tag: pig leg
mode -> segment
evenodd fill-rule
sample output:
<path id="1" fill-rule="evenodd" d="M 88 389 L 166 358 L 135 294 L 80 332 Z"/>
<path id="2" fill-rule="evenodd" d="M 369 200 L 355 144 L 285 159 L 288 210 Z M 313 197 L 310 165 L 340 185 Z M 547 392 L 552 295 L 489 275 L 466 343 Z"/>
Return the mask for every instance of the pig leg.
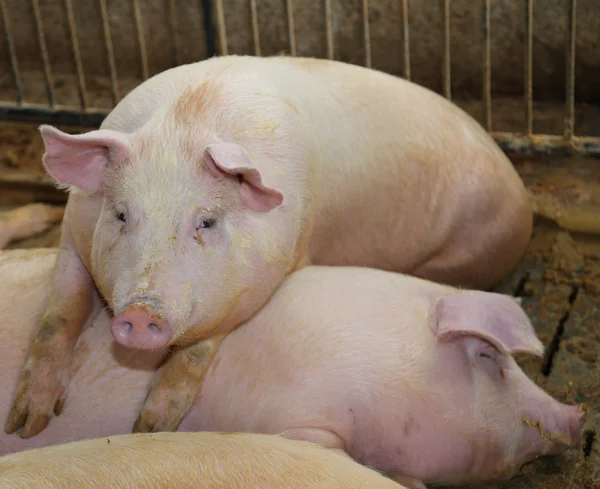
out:
<path id="1" fill-rule="evenodd" d="M 332 432 L 324 429 L 314 428 L 292 428 L 284 431 L 279 435 L 285 438 L 300 441 L 305 441 L 314 443 L 326 448 L 346 454 L 343 440 L 339 436 Z"/>
<path id="2" fill-rule="evenodd" d="M 144 432 L 154 432 L 175 431 L 182 419 L 191 407 L 202 385 L 203 380 L 224 337 L 215 337 L 177 350 L 168 358 L 155 375 L 151 388 L 133 428 L 133 433 Z"/>
<path id="3" fill-rule="evenodd" d="M 12 241 L 29 237 L 44 231 L 49 228 L 52 224 L 60 222 L 64 214 L 64 207 L 56 206 L 38 203 L 25 205 L 9 211 L 0 212 L 0 250 Z"/>
<path id="4" fill-rule="evenodd" d="M 23 438 L 28 438 L 41 432 L 47 425 L 52 414 L 60 415 L 66 398 L 70 365 L 74 346 L 83 325 L 93 311 L 95 288 L 91 277 L 75 250 L 68 229 L 63 229 L 62 245 L 58 255 L 52 279 L 50 299 L 39 327 L 36 333 L 16 391 L 11 409 L 5 425 L 5 432 L 11 434 L 22 428 L 19 435 Z"/>
<path id="5" fill-rule="evenodd" d="M 394 472 L 391 472 L 387 474 L 388 477 L 407 489 L 427 489 L 424 483 L 417 479 L 407 476 L 403 474 Z"/>

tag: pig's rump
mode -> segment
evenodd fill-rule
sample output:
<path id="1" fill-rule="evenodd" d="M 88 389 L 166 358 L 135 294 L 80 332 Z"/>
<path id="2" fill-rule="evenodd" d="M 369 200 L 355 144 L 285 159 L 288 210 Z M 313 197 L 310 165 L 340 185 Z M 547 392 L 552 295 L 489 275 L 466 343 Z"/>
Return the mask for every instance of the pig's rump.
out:
<path id="1" fill-rule="evenodd" d="M 231 433 L 206 433 L 166 433 L 121 435 L 20 452 L 0 458 L 0 489 L 75 487 L 98 488 L 120 487 L 221 489 L 254 487 L 264 489 L 366 489 L 403 489 L 380 474 L 356 463 L 344 456 L 308 442 L 294 441 L 270 435 Z"/>
<path id="2" fill-rule="evenodd" d="M 46 429 L 37 436 L 27 439 L 0 431 L 0 455 L 21 450 L 103 436 L 130 433 L 149 386 L 150 380 L 162 358 L 162 354 L 138 352 L 121 347 L 115 343 L 108 328 L 109 318 L 107 312 L 103 311 L 95 319 L 103 324 L 103 328 L 88 327 L 81 337 L 76 350 L 68 399 L 61 415 L 52 419 Z M 50 280 L 57 254 L 56 248 L 35 250 L 7 250 L 0 252 L 0 328 L 2 340 L 0 347 L 0 418 L 6 420 L 18 381 L 18 373 L 22 367 L 36 327 L 41 317 L 49 295 Z"/>

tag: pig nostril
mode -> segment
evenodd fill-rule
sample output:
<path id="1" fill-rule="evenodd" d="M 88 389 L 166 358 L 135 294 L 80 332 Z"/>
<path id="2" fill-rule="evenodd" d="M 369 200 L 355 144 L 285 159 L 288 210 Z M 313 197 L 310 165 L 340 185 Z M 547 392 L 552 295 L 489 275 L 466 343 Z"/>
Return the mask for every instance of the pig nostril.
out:
<path id="1" fill-rule="evenodd" d="M 128 322 L 124 322 L 124 326 L 126 331 L 129 332 L 133 327 L 132 323 Z"/>
<path id="2" fill-rule="evenodd" d="M 149 326 L 149 329 L 153 330 L 155 332 L 160 332 L 161 330 L 161 328 L 157 325 L 155 323 L 151 323 Z"/>

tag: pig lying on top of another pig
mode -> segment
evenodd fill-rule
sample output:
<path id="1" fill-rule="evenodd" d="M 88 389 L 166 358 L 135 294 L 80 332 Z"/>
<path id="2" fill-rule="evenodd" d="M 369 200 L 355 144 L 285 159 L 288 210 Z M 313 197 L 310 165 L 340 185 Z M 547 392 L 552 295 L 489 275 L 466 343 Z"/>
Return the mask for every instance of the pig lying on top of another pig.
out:
<path id="1" fill-rule="evenodd" d="M 28 438 L 44 429 L 53 413 L 60 414 L 66 398 L 72 351 L 85 319 L 105 302 L 115 314 L 111 328 L 117 342 L 135 349 L 177 348 L 158 374 L 135 429 L 172 430 L 188 409 L 222 338 L 263 306 L 286 275 L 308 264 L 353 265 L 401 271 L 441 282 L 477 288 L 490 287 L 516 264 L 529 242 L 533 213 L 525 188 L 513 166 L 482 127 L 455 105 L 425 88 L 381 72 L 339 62 L 302 58 L 225 56 L 174 68 L 152 77 L 127 95 L 106 118 L 99 130 L 72 136 L 46 125 L 40 128 L 45 145 L 44 163 L 50 175 L 70 191 L 50 299 L 24 367 L 5 430 Z M 150 424 L 148 410 L 163 413 Z"/>
<path id="2" fill-rule="evenodd" d="M 525 313 L 512 298 L 494 293 L 461 290 L 408 276 L 368 268 L 306 267 L 290 275 L 256 315 L 225 338 L 205 378 L 200 395 L 180 425 L 179 431 L 236 431 L 275 434 L 316 443 L 344 453 L 364 465 L 385 472 L 408 487 L 422 487 L 419 481 L 451 484 L 490 479 L 512 474 L 521 463 L 543 454 L 557 453 L 578 445 L 584 413 L 577 407 L 558 403 L 526 377 L 510 354 L 519 351 L 540 355 L 544 352 Z M 112 342 L 109 314 L 103 310 L 83 333 L 75 353 L 71 400 L 62 414 L 38 436 L 27 439 L 1 434 L 0 455 L 29 448 L 128 432 L 143 400 L 154 369 L 165 355 L 128 350 Z M 0 261 L 0 272 L 5 279 L 0 284 L 0 334 L 0 416 L 6 414 L 27 343 L 49 295 L 50 274 L 57 252 L 47 251 L 36 256 L 35 252 Z"/>

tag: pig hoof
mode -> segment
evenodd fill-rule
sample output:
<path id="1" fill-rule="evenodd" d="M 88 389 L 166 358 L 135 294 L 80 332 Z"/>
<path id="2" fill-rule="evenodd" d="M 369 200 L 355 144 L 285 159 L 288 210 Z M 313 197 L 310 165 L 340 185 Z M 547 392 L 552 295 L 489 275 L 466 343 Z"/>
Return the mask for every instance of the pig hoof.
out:
<path id="1" fill-rule="evenodd" d="M 67 392 L 66 383 L 60 379 L 61 375 L 52 377 L 57 370 L 54 366 L 45 365 L 41 368 L 26 367 L 21 377 L 12 406 L 5 424 L 4 429 L 7 434 L 12 434 L 18 431 L 21 438 L 29 438 L 38 434 L 46 428 L 52 415 L 59 415 L 63 408 Z M 37 375 L 36 371 L 44 371 L 47 375 Z M 60 369 L 59 372 L 66 371 L 66 369 Z"/>
<path id="2" fill-rule="evenodd" d="M 398 473 L 391 473 L 387 475 L 396 482 L 403 486 L 407 489 L 427 489 L 425 485 L 422 481 L 406 475 Z"/>

